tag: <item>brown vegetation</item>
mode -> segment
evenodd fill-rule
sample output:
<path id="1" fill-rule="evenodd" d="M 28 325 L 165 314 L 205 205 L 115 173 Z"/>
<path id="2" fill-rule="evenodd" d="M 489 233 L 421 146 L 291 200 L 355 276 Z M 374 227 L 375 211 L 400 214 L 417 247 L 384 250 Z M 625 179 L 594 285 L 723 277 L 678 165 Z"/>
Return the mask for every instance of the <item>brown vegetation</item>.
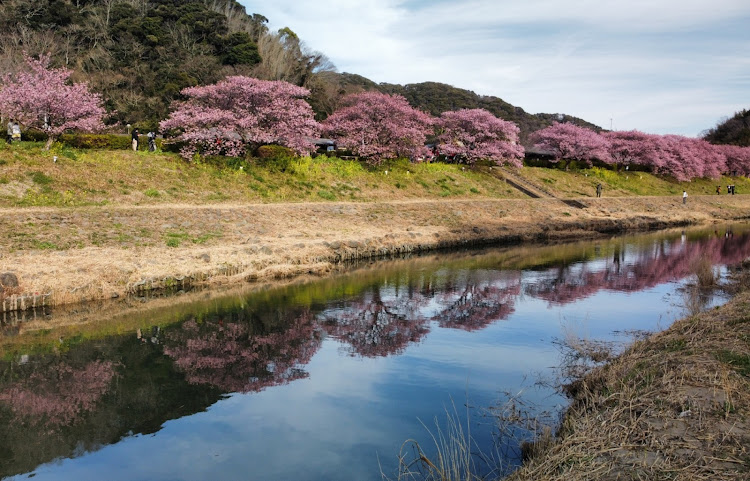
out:
<path id="1" fill-rule="evenodd" d="M 370 203 L 310 203 L 195 206 L 183 205 L 100 207 L 69 209 L 41 208 L 1 209 L 0 228 L 10 234 L 0 238 L 0 272 L 13 272 L 18 276 L 21 293 L 52 293 L 48 303 L 55 305 L 115 297 L 145 290 L 179 286 L 236 283 L 309 274 L 324 274 L 341 261 L 473 244 L 504 243 L 551 239 L 569 239 L 607 235 L 628 230 L 642 230 L 745 218 L 750 208 L 749 197 L 720 198 L 695 196 L 687 210 L 677 198 L 638 197 L 582 200 L 578 209 L 555 199 L 507 199 L 412 201 Z"/>
<path id="2" fill-rule="evenodd" d="M 726 305 L 679 321 L 667 330 L 635 344 L 611 363 L 595 369 L 577 383 L 573 404 L 565 417 L 556 443 L 541 452 L 509 479 L 516 480 L 609 480 L 654 479 L 707 480 L 747 480 L 750 476 L 750 333 L 748 274 L 746 270 L 734 285 L 744 290 Z"/>

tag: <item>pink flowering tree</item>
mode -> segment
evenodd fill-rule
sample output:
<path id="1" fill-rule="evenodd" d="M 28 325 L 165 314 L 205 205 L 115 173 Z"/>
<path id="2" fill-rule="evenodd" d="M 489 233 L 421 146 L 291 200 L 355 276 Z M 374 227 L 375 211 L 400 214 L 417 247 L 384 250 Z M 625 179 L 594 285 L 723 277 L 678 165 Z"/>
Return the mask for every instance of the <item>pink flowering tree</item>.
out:
<path id="1" fill-rule="evenodd" d="M 425 144 L 427 134 L 431 132 L 434 120 L 431 116 L 410 106 L 404 97 L 397 95 L 389 95 L 377 92 L 366 92 L 347 96 L 342 101 L 343 106 L 326 119 L 323 124 L 323 133 L 336 140 L 340 146 L 351 150 L 357 155 L 366 159 L 368 163 L 376 165 L 387 159 L 406 157 L 415 160 L 423 157 L 428 153 Z"/>
<path id="2" fill-rule="evenodd" d="M 737 175 L 750 176 L 750 147 L 742 147 L 734 145 L 717 145 L 713 147 L 720 149 L 726 158 L 726 173 L 733 175 Z"/>
<path id="3" fill-rule="evenodd" d="M 566 167 L 570 160 L 584 161 L 590 166 L 594 159 L 609 163 L 611 162 L 609 151 L 609 142 L 602 136 L 591 130 L 568 123 L 554 123 L 553 125 L 533 133 L 532 139 L 536 148 L 552 152 L 555 162 L 564 161 Z"/>
<path id="4" fill-rule="evenodd" d="M 656 148 L 656 163 L 653 168 L 654 172 L 665 175 L 669 175 L 680 181 L 688 181 L 695 178 L 706 177 L 717 178 L 726 168 L 726 159 L 719 150 L 702 140 L 676 135 L 666 135 L 658 137 L 655 142 Z"/>
<path id="5" fill-rule="evenodd" d="M 184 158 L 190 159 L 195 154 L 240 156 L 262 145 L 275 144 L 290 148 L 301 154 L 313 151 L 314 145 L 310 140 L 318 136 L 319 128 L 312 109 L 305 99 L 310 91 L 283 81 L 268 81 L 242 76 L 230 76 L 213 85 L 185 88 L 182 93 L 188 100 L 175 102 L 173 111 L 168 118 L 160 123 L 161 130 L 175 130 L 180 133 L 173 141 L 186 143 L 181 152 Z"/>
<path id="6" fill-rule="evenodd" d="M 519 143 L 519 128 L 515 123 L 503 120 L 484 109 L 463 109 L 458 111 L 449 111 L 442 114 L 439 122 L 440 130 L 438 137 L 441 153 L 450 156 L 458 156 L 465 159 L 468 163 L 473 164 L 478 160 L 485 159 L 493 161 L 499 164 L 506 162 L 518 167 L 522 167 L 522 159 L 524 155 L 524 149 Z"/>
<path id="7" fill-rule="evenodd" d="M 658 136 L 634 130 L 632 131 L 614 131 L 606 132 L 602 134 L 609 141 L 609 161 L 616 166 L 617 170 L 624 166 L 634 164 L 652 167 L 656 162 L 656 146 L 658 142 Z"/>
<path id="8" fill-rule="evenodd" d="M 87 132 L 94 132 L 104 128 L 102 120 L 105 113 L 100 95 L 89 92 L 86 83 L 73 83 L 69 81 L 72 71 L 64 68 L 55 69 L 49 67 L 50 55 L 43 55 L 38 60 L 25 55 L 25 68 L 14 75 L 5 75 L 2 79 L 3 86 L 0 90 L 0 111 L 4 117 L 16 120 L 27 127 L 45 131 L 48 136 L 45 151 L 67 130 L 77 130 Z"/>

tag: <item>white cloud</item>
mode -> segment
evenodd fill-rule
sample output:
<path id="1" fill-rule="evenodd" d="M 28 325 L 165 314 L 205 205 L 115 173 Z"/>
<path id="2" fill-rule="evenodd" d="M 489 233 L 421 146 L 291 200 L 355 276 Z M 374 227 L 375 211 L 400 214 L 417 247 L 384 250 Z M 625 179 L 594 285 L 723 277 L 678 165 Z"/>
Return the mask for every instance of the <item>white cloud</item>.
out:
<path id="1" fill-rule="evenodd" d="M 612 117 L 615 127 L 655 132 L 694 135 L 714 125 L 719 118 L 749 106 L 750 62 L 745 54 L 750 48 L 750 3 L 745 0 L 636 0 L 629 2 L 597 0 L 581 0 L 563 3 L 553 0 L 512 1 L 508 0 L 436 1 L 323 0 L 316 2 L 240 0 L 250 12 L 266 15 L 273 30 L 287 25 L 310 47 L 327 55 L 341 71 L 360 74 L 374 81 L 402 84 L 435 81 L 499 97 L 530 112 L 563 112 L 608 127 Z"/>

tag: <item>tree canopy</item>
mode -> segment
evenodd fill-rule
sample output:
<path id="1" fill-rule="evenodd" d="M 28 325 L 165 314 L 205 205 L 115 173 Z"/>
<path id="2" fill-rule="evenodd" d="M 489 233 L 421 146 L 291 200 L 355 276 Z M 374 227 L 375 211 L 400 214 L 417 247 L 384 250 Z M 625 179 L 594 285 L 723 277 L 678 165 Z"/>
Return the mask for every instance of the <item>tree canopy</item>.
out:
<path id="1" fill-rule="evenodd" d="M 176 141 L 185 143 L 182 153 L 184 157 L 190 159 L 194 154 L 242 156 L 248 149 L 267 144 L 276 144 L 291 148 L 300 153 L 312 151 L 313 147 L 310 139 L 317 136 L 319 128 L 310 106 L 303 98 L 310 94 L 308 90 L 282 81 L 267 81 L 241 76 L 233 76 L 211 85 L 184 89 L 182 93 L 188 100 L 176 102 L 174 111 L 159 126 L 164 130 L 180 130 Z"/>
<path id="2" fill-rule="evenodd" d="M 79 130 L 89 132 L 100 130 L 104 127 L 102 120 L 105 113 L 100 95 L 89 92 L 86 83 L 70 84 L 69 79 L 73 72 L 65 68 L 57 69 L 49 68 L 49 56 L 43 56 L 39 59 L 25 57 L 26 68 L 13 75 L 6 75 L 2 80 L 0 91 L 0 110 L 4 117 L 17 120 L 26 126 L 45 131 L 48 135 L 47 149 L 65 130 Z"/>

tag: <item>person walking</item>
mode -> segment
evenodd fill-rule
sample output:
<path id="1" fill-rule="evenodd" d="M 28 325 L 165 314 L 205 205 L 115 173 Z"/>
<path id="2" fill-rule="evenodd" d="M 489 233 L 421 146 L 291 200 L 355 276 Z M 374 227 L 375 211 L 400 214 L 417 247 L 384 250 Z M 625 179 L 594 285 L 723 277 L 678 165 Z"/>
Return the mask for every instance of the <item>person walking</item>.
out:
<path id="1" fill-rule="evenodd" d="M 596 195 L 599 199 L 601 197 L 602 191 L 602 185 L 600 182 L 596 187 Z"/>
<path id="2" fill-rule="evenodd" d="M 686 204 L 688 195 L 686 191 L 683 191 L 682 200 L 683 198 L 683 204 Z"/>
<path id="3" fill-rule="evenodd" d="M 719 195 L 720 195 L 721 190 L 721 186 L 717 186 L 716 189 L 716 194 Z"/>
<path id="4" fill-rule="evenodd" d="M 139 146 L 139 132 L 137 128 L 136 128 L 132 130 L 131 141 L 133 151 L 137 151 Z"/>

